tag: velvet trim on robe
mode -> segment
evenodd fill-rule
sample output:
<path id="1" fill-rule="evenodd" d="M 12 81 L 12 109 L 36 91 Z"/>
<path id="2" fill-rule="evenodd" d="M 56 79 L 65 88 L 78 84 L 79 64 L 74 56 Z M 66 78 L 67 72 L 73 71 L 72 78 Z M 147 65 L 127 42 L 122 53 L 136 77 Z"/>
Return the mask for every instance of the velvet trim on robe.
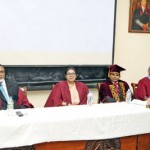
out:
<path id="1" fill-rule="evenodd" d="M 149 77 L 145 77 L 138 82 L 138 86 L 135 92 L 136 96 L 137 99 L 144 100 L 145 97 L 150 97 L 150 79 L 147 78 Z"/>
<path id="2" fill-rule="evenodd" d="M 72 104 L 71 99 L 71 97 L 68 84 L 67 81 L 64 81 L 57 83 L 54 88 L 51 92 L 46 102 L 44 107 L 49 107 L 62 106 L 62 102 L 66 102 L 70 104 Z M 89 90 L 88 89 L 86 85 L 86 84 L 77 81 L 75 82 L 77 90 L 79 94 L 80 101 L 78 105 L 82 105 L 87 104 L 87 95 Z"/>
<path id="3" fill-rule="evenodd" d="M 105 103 L 106 102 L 114 102 L 119 101 L 117 102 L 124 101 L 125 101 L 126 95 L 126 93 L 129 88 L 129 85 L 124 81 L 120 80 L 118 81 L 119 89 L 119 93 L 120 94 L 116 93 L 115 88 L 112 82 L 111 81 L 107 81 L 101 84 L 100 90 L 99 93 L 99 103 L 101 102 Z"/>

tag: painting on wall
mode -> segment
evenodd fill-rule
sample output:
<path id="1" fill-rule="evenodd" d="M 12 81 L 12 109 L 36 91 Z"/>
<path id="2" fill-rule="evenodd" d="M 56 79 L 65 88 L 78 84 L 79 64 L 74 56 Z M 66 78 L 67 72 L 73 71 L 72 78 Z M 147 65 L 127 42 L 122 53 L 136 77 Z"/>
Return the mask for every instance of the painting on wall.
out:
<path id="1" fill-rule="evenodd" d="M 150 0 L 130 0 L 130 5 L 129 22 L 129 32 L 138 33 L 150 33 Z"/>

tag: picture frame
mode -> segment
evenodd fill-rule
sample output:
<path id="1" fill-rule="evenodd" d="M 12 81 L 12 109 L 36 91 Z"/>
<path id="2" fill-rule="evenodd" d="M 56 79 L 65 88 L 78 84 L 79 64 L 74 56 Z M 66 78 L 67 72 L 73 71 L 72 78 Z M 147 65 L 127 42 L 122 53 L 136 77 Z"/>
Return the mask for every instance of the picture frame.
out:
<path id="1" fill-rule="evenodd" d="M 128 32 L 137 33 L 150 33 L 150 0 L 130 0 L 129 17 L 129 25 Z"/>

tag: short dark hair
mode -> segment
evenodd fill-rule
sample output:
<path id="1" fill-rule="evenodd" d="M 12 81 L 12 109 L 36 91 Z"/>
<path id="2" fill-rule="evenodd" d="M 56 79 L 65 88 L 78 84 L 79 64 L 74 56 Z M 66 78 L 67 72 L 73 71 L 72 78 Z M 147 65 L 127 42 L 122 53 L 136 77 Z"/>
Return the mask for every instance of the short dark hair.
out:
<path id="1" fill-rule="evenodd" d="M 69 70 L 74 70 L 74 71 L 77 75 L 77 72 L 75 68 L 73 67 L 68 67 L 65 71 L 64 75 L 66 75 Z"/>
<path id="2" fill-rule="evenodd" d="M 1 64 L 0 63 L 0 67 L 3 67 L 5 71 L 5 67 Z"/>

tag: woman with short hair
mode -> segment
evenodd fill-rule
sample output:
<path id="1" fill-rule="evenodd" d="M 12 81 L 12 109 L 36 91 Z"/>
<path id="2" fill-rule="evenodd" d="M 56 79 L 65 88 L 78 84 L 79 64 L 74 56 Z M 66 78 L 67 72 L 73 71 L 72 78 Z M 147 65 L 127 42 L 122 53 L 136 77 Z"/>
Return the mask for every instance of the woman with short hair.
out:
<path id="1" fill-rule="evenodd" d="M 54 88 L 50 94 L 45 104 L 45 107 L 65 106 L 74 105 L 80 105 L 87 104 L 87 97 L 88 91 L 89 91 L 87 87 L 84 83 L 76 81 L 77 75 L 76 69 L 72 67 L 68 68 L 67 69 L 65 72 L 65 76 L 66 80 L 58 83 L 54 86 Z"/>

